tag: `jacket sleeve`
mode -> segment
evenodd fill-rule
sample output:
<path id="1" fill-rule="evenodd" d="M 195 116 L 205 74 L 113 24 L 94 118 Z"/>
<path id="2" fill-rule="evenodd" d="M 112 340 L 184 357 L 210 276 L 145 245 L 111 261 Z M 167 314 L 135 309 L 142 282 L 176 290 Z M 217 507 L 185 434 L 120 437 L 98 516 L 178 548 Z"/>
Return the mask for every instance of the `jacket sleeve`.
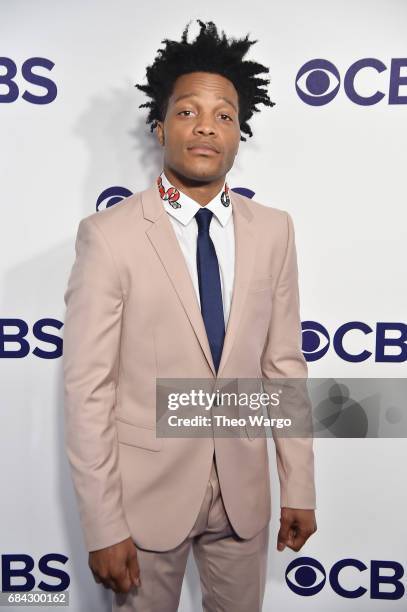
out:
<path id="1" fill-rule="evenodd" d="M 271 380 L 277 378 L 282 389 L 282 404 L 283 417 L 290 417 L 294 428 L 294 433 L 299 432 L 299 437 L 284 433 L 284 429 L 271 428 L 276 450 L 277 467 L 280 485 L 280 507 L 311 509 L 316 508 L 316 498 L 314 476 L 314 461 L 312 427 L 312 409 L 307 390 L 306 381 L 308 374 L 307 364 L 302 352 L 302 331 L 301 327 L 297 261 L 293 221 L 290 215 L 286 212 L 286 248 L 282 266 L 274 288 L 271 319 L 267 337 L 261 360 L 261 365 L 264 390 L 270 393 L 276 390 Z M 288 379 L 285 385 L 283 379 Z"/>
<path id="2" fill-rule="evenodd" d="M 131 536 L 124 516 L 122 504 L 122 485 L 118 462 L 118 445 L 114 411 L 123 304 L 123 297 L 119 276 L 107 242 L 96 221 L 90 216 L 81 220 L 78 227 L 75 247 L 76 257 L 72 267 L 64 297 L 66 308 L 63 348 L 65 447 L 70 465 L 85 541 L 88 551 L 100 549 L 119 542 Z"/>

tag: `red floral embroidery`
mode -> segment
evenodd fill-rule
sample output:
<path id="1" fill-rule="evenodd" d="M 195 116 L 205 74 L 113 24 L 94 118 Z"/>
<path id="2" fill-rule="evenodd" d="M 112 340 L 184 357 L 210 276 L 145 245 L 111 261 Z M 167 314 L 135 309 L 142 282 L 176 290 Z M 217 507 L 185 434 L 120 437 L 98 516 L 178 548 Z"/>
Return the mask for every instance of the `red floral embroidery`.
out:
<path id="1" fill-rule="evenodd" d="M 157 184 L 161 199 L 168 202 L 174 208 L 180 208 L 182 204 L 178 202 L 181 195 L 180 191 L 174 187 L 169 187 L 166 191 L 163 185 L 161 175 L 157 179 Z M 230 201 L 229 188 L 226 182 L 225 187 L 221 194 L 221 201 L 222 205 L 226 207 L 230 205 Z"/>
<path id="2" fill-rule="evenodd" d="M 181 205 L 178 201 L 181 195 L 178 189 L 171 187 L 165 190 L 163 185 L 161 175 L 157 179 L 157 183 L 160 195 L 162 200 L 168 201 L 173 208 L 180 208 Z"/>
<path id="3" fill-rule="evenodd" d="M 229 188 L 226 182 L 225 185 L 224 191 L 222 191 L 221 198 L 221 203 L 226 207 L 230 205 L 230 201 Z"/>

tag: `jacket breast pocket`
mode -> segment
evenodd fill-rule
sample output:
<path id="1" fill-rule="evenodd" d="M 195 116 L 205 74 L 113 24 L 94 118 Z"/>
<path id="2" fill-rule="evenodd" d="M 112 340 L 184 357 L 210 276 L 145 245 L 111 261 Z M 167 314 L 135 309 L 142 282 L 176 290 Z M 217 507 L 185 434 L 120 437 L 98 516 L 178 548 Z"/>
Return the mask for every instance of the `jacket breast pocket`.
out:
<path id="1" fill-rule="evenodd" d="M 274 278 L 272 277 L 265 277 L 261 278 L 252 280 L 249 284 L 248 289 L 250 293 L 269 290 L 272 286 Z"/>
<path id="2" fill-rule="evenodd" d="M 155 429 L 152 429 L 135 425 L 116 417 L 116 425 L 119 443 L 137 447 L 152 451 L 160 451 L 163 444 L 163 438 L 157 438 Z"/>

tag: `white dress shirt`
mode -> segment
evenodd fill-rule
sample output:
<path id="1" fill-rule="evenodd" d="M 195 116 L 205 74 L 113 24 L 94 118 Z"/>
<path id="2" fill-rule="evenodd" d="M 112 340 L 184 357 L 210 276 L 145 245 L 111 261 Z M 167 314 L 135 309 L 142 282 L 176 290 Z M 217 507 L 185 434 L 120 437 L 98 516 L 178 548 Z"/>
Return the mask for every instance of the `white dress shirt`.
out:
<path id="1" fill-rule="evenodd" d="M 224 317 L 226 329 L 230 311 L 234 280 L 235 248 L 233 217 L 233 207 L 232 200 L 226 208 L 221 201 L 221 196 L 224 186 L 219 192 L 205 207 L 211 210 L 213 214 L 209 228 L 209 234 L 214 245 L 217 256 L 220 272 Z M 198 276 L 196 261 L 198 226 L 194 215 L 201 209 L 201 205 L 179 189 L 181 195 L 177 202 L 182 205 L 178 208 L 173 208 L 167 200 L 162 200 L 164 207 L 168 214 L 180 246 L 185 258 L 200 308 L 200 300 Z M 165 190 L 173 186 L 163 171 L 161 174 L 162 184 Z"/>

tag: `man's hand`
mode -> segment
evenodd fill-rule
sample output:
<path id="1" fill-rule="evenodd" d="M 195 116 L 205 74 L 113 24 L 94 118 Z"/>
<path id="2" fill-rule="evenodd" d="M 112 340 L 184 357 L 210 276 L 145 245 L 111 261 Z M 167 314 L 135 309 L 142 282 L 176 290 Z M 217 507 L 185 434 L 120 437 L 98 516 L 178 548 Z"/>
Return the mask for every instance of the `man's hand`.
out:
<path id="1" fill-rule="evenodd" d="M 295 551 L 299 551 L 310 536 L 317 531 L 317 527 L 314 509 L 299 509 L 282 507 L 281 510 L 280 527 L 277 539 L 277 548 L 280 552 L 287 546 L 291 548 Z"/>
<path id="2" fill-rule="evenodd" d="M 126 593 L 134 586 L 141 586 L 140 575 L 140 571 L 137 559 L 137 550 L 133 541 L 130 537 L 123 541 L 108 547 L 89 552 L 89 566 L 93 573 L 96 582 L 102 582 L 106 588 L 110 588 L 117 593 Z"/>

